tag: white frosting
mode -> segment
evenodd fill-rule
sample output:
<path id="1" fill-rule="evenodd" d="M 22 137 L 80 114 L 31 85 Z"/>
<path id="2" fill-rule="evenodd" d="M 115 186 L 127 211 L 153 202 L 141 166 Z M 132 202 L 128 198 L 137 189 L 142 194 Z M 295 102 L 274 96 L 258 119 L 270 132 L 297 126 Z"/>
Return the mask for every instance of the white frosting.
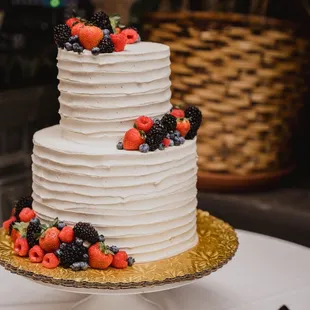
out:
<path id="1" fill-rule="evenodd" d="M 52 221 L 56 216 L 72 225 L 80 221 L 91 222 L 99 232 L 105 235 L 108 245 L 116 244 L 136 258 L 137 262 L 152 261 L 176 255 L 193 247 L 197 244 L 196 223 L 197 190 L 196 185 L 197 165 L 196 140 L 186 141 L 184 145 L 144 154 L 137 151 L 121 151 L 116 149 L 116 143 L 133 124 L 134 120 L 141 115 L 160 117 L 170 109 L 170 69 L 169 48 L 164 45 L 146 42 L 127 46 L 124 52 L 93 56 L 88 50 L 81 54 L 59 50 L 58 57 L 61 124 L 42 130 L 34 134 L 33 165 L 33 207 L 43 222 Z"/>
<path id="2" fill-rule="evenodd" d="M 126 46 L 126 51 L 120 53 L 104 54 L 93 56 L 88 50 L 80 55 L 76 53 L 59 49 L 58 57 L 59 81 L 59 89 L 61 93 L 59 100 L 61 120 L 60 124 L 63 129 L 63 135 L 66 139 L 89 145 L 101 144 L 108 148 L 112 148 L 123 135 L 132 125 L 135 119 L 141 115 L 147 115 L 151 117 L 160 117 L 168 111 L 171 106 L 170 102 L 171 94 L 170 87 L 171 83 L 169 79 L 170 73 L 170 51 L 166 45 L 144 42 Z"/>

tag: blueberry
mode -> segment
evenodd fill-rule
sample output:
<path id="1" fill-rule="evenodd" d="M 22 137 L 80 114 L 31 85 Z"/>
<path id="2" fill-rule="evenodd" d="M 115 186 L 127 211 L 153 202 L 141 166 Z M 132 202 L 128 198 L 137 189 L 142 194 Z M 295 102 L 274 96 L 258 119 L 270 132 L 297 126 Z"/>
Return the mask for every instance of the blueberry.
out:
<path id="1" fill-rule="evenodd" d="M 147 153 L 149 150 L 149 145 L 144 143 L 145 144 L 141 144 L 139 148 L 139 151 L 143 153 Z"/>
<path id="2" fill-rule="evenodd" d="M 155 119 L 154 117 L 153 122 L 159 124 L 161 122 L 160 119 L 156 118 Z"/>
<path id="3" fill-rule="evenodd" d="M 109 247 L 110 250 L 115 254 L 117 254 L 119 252 L 119 248 L 118 247 L 113 245 L 114 246 Z"/>
<path id="4" fill-rule="evenodd" d="M 184 144 L 185 142 L 185 138 L 184 137 L 180 137 L 179 140 L 181 144 Z"/>
<path id="5" fill-rule="evenodd" d="M 110 35 L 104 35 L 104 38 L 109 39 L 111 39 Z"/>
<path id="6" fill-rule="evenodd" d="M 109 35 L 110 33 L 111 32 L 107 29 L 103 29 L 103 33 L 106 35 Z"/>
<path id="7" fill-rule="evenodd" d="M 167 133 L 166 138 L 170 139 L 170 133 Z"/>
<path id="8" fill-rule="evenodd" d="M 84 241 L 82 239 L 78 238 L 77 239 L 76 237 L 75 242 L 78 246 L 82 245 Z"/>
<path id="9" fill-rule="evenodd" d="M 65 44 L 65 49 L 68 51 L 72 51 L 73 48 L 71 43 L 67 42 Z"/>
<path id="10" fill-rule="evenodd" d="M 118 142 L 117 147 L 118 150 L 122 150 L 123 148 L 123 143 L 122 142 Z"/>
<path id="11" fill-rule="evenodd" d="M 132 257 L 128 257 L 127 262 L 128 262 L 128 266 L 132 266 L 135 262 L 135 259 Z"/>
<path id="12" fill-rule="evenodd" d="M 80 49 L 80 44 L 79 43 L 75 43 L 72 45 L 73 49 L 74 52 L 78 52 L 79 47 Z"/>
<path id="13" fill-rule="evenodd" d="M 164 150 L 165 148 L 165 146 L 162 142 L 159 146 L 159 150 Z"/>
<path id="14" fill-rule="evenodd" d="M 69 43 L 73 44 L 74 43 L 78 42 L 79 40 L 79 39 L 78 35 L 74 35 L 76 36 L 71 36 L 69 39 Z"/>
<path id="15" fill-rule="evenodd" d="M 40 225 L 40 220 L 39 219 L 35 217 L 36 218 L 32 218 L 30 222 L 36 225 Z"/>
<path id="16" fill-rule="evenodd" d="M 174 145 L 176 146 L 180 146 L 181 145 L 180 138 L 175 138 L 174 141 Z"/>
<path id="17" fill-rule="evenodd" d="M 58 229 L 61 230 L 67 225 L 62 221 L 60 221 L 57 226 Z"/>
<path id="18" fill-rule="evenodd" d="M 174 133 L 175 137 L 180 137 L 181 136 L 180 132 L 176 130 Z"/>
<path id="19" fill-rule="evenodd" d="M 81 46 L 79 46 L 77 51 L 80 55 L 84 50 L 85 49 Z"/>
<path id="20" fill-rule="evenodd" d="M 169 144 L 170 148 L 172 146 L 174 146 L 174 141 L 172 140 L 170 140 L 170 146 Z"/>
<path id="21" fill-rule="evenodd" d="M 100 54 L 100 49 L 98 47 L 94 47 L 91 51 L 93 55 L 97 56 L 98 55 Z"/>
<path id="22" fill-rule="evenodd" d="M 88 262 L 89 258 L 88 254 L 85 253 L 83 256 L 83 262 Z"/>
<path id="23" fill-rule="evenodd" d="M 104 235 L 100 235 L 99 238 L 99 242 L 105 242 L 105 238 Z"/>
<path id="24" fill-rule="evenodd" d="M 87 270 L 89 267 L 88 263 L 86 262 L 81 262 L 80 264 L 81 270 Z"/>
<path id="25" fill-rule="evenodd" d="M 76 262 L 74 263 L 69 267 L 74 271 L 80 271 L 82 268 L 81 262 Z"/>
<path id="26" fill-rule="evenodd" d="M 57 249 L 54 254 L 59 258 L 61 254 L 62 253 L 60 249 Z"/>

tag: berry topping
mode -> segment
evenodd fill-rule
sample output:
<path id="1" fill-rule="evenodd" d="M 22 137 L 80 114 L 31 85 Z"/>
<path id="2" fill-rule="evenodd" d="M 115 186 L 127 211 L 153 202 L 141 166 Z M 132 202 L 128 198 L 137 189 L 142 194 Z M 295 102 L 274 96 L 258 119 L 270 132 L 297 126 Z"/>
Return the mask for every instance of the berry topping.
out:
<path id="1" fill-rule="evenodd" d="M 91 50 L 95 47 L 97 47 L 99 43 L 103 38 L 103 34 L 102 30 L 98 27 L 90 25 L 86 25 L 80 29 L 79 34 L 79 40 L 82 46 L 86 49 Z"/>
<path id="2" fill-rule="evenodd" d="M 165 114 L 162 118 L 161 123 L 162 121 L 163 126 L 168 130 L 166 131 L 174 131 L 176 128 L 177 123 L 176 119 L 173 115 L 169 114 Z"/>
<path id="3" fill-rule="evenodd" d="M 121 32 L 126 35 L 127 39 L 127 44 L 132 44 L 137 42 L 139 36 L 137 32 L 133 29 L 131 28 L 127 28 L 129 29 L 125 29 Z"/>
<path id="4" fill-rule="evenodd" d="M 19 219 L 19 215 L 22 210 L 23 209 L 27 207 L 30 208 L 32 208 L 32 204 L 33 200 L 32 197 L 28 196 L 27 197 L 23 197 L 17 201 L 15 208 L 15 214 L 14 214 L 17 219 L 18 221 Z"/>
<path id="5" fill-rule="evenodd" d="M 65 44 L 65 49 L 68 51 L 72 51 L 73 49 L 73 47 L 71 43 L 67 42 Z"/>
<path id="6" fill-rule="evenodd" d="M 62 221 L 57 221 L 57 225 L 55 226 L 58 230 L 62 230 L 65 226 L 66 228 L 66 223 Z"/>
<path id="7" fill-rule="evenodd" d="M 189 131 L 191 126 L 191 125 L 188 119 L 184 118 L 178 118 L 177 121 L 177 129 L 180 133 L 182 137 L 185 137 Z"/>
<path id="8" fill-rule="evenodd" d="M 15 241 L 14 246 L 14 253 L 19 256 L 24 257 L 28 255 L 29 247 L 27 240 L 24 238 L 19 238 Z"/>
<path id="9" fill-rule="evenodd" d="M 121 142 L 118 142 L 117 147 L 118 150 L 122 150 L 123 148 L 123 142 L 119 141 Z"/>
<path id="10" fill-rule="evenodd" d="M 104 235 L 100 235 L 99 238 L 99 242 L 105 242 L 105 238 Z"/>
<path id="11" fill-rule="evenodd" d="M 166 138 L 164 138 L 162 142 L 162 143 L 165 147 L 169 147 L 170 145 L 170 139 Z"/>
<path id="12" fill-rule="evenodd" d="M 125 134 L 123 141 L 123 146 L 125 150 L 138 150 L 140 145 L 144 143 L 145 140 L 145 136 L 143 132 L 138 130 L 135 128 L 130 128 Z"/>
<path id="13" fill-rule="evenodd" d="M 71 36 L 69 39 L 69 43 L 73 44 L 74 43 L 79 43 L 79 39 L 78 35 L 73 35 L 75 36 Z"/>
<path id="14" fill-rule="evenodd" d="M 89 266 L 87 262 L 77 262 L 73 263 L 70 267 L 73 271 L 77 271 L 86 270 L 90 267 Z"/>
<path id="15" fill-rule="evenodd" d="M 176 118 L 184 118 L 185 116 L 185 114 L 183 110 L 177 107 L 173 107 L 175 108 L 172 108 L 170 114 L 174 116 Z"/>
<path id="16" fill-rule="evenodd" d="M 59 238 L 61 242 L 69 243 L 73 242 L 73 241 L 75 237 L 74 232 L 72 227 L 68 226 L 67 226 L 63 228 L 59 234 Z"/>
<path id="17" fill-rule="evenodd" d="M 113 245 L 114 246 L 110 246 L 109 249 L 115 254 L 117 254 L 119 252 L 119 248 L 118 247 Z"/>
<path id="18" fill-rule="evenodd" d="M 73 17 L 69 18 L 66 22 L 66 25 L 71 28 L 72 28 L 74 24 L 78 23 L 78 22 L 81 20 L 75 17 Z"/>
<path id="19" fill-rule="evenodd" d="M 36 216 L 35 212 L 30 208 L 26 207 L 28 208 L 25 208 L 20 212 L 19 217 L 22 222 L 28 222 Z"/>
<path id="20" fill-rule="evenodd" d="M 66 41 L 67 43 L 71 35 L 71 30 L 69 26 L 64 24 L 61 24 L 54 27 L 54 39 L 58 47 L 63 48 L 64 48 Z"/>
<path id="21" fill-rule="evenodd" d="M 146 133 L 151 129 L 153 124 L 153 120 L 150 118 L 146 116 L 141 116 L 137 118 L 135 122 L 135 128 L 139 129 L 137 130 L 142 130 Z"/>
<path id="22" fill-rule="evenodd" d="M 82 245 L 84 244 L 78 244 L 75 242 L 71 243 L 62 243 L 60 247 L 60 251 L 56 254 L 59 256 L 60 261 L 60 265 L 65 268 L 69 268 L 72 264 L 76 262 L 80 262 L 84 260 L 84 255 L 87 254 L 87 248 Z"/>
<path id="23" fill-rule="evenodd" d="M 76 24 L 72 27 L 71 31 L 71 35 L 74 36 L 78 36 L 80 32 L 81 29 L 85 27 L 85 24 L 81 22 L 80 22 Z"/>
<path id="24" fill-rule="evenodd" d="M 38 241 L 41 231 L 40 221 L 36 218 L 33 218 L 30 222 L 27 228 L 27 232 L 26 234 L 28 243 L 31 248 L 38 244 Z"/>
<path id="25" fill-rule="evenodd" d="M 89 265 L 93 268 L 102 270 L 108 268 L 111 264 L 113 260 L 113 252 L 110 251 L 102 242 L 98 242 L 90 247 L 88 250 L 89 260 Z"/>
<path id="26" fill-rule="evenodd" d="M 145 153 L 149 152 L 150 149 L 148 144 L 144 143 L 139 146 L 139 151 L 143 153 Z"/>
<path id="27" fill-rule="evenodd" d="M 128 262 L 128 266 L 131 266 L 129 267 L 133 266 L 134 262 L 135 264 L 135 259 L 132 257 L 128 257 L 127 262 Z"/>
<path id="28" fill-rule="evenodd" d="M 109 29 L 103 29 L 104 36 L 105 35 L 110 35 L 110 33 L 111 33 Z"/>
<path id="29" fill-rule="evenodd" d="M 100 48 L 98 47 L 94 47 L 91 51 L 94 56 L 96 56 L 100 54 Z"/>
<path id="30" fill-rule="evenodd" d="M 113 31 L 109 17 L 105 12 L 101 11 L 100 11 L 96 13 L 90 18 L 90 22 L 96 26 L 103 30 L 107 30 L 110 32 L 108 33 L 113 33 Z"/>
<path id="31" fill-rule="evenodd" d="M 41 263 L 43 260 L 45 253 L 41 247 L 37 245 L 36 245 L 30 249 L 29 254 L 29 258 L 32 263 Z"/>
<path id="32" fill-rule="evenodd" d="M 185 116 L 189 119 L 191 126 L 191 127 L 189 131 L 186 136 L 186 139 L 190 139 L 190 140 L 195 138 L 197 134 L 197 132 L 201 124 L 202 120 L 202 114 L 200 110 L 197 107 L 191 106 L 185 110 Z"/>
<path id="33" fill-rule="evenodd" d="M 76 224 L 73 229 L 76 237 L 82 239 L 83 241 L 87 241 L 92 244 L 96 243 L 99 239 L 99 237 L 98 233 L 94 227 L 89 223 L 80 222 Z"/>
<path id="34" fill-rule="evenodd" d="M 124 51 L 127 42 L 127 38 L 125 34 L 121 33 L 119 34 L 112 34 L 110 35 L 114 45 L 114 48 L 115 52 L 119 52 Z"/>
<path id="35" fill-rule="evenodd" d="M 100 51 L 100 53 L 113 53 L 114 51 L 114 44 L 109 35 L 107 38 L 106 36 L 99 42 L 98 47 Z"/>
<path id="36" fill-rule="evenodd" d="M 51 227 L 53 228 L 48 228 L 41 236 L 39 240 L 39 244 L 42 249 L 46 252 L 48 253 L 56 251 L 59 247 L 60 246 L 59 235 L 60 231 L 55 227 Z"/>
<path id="37" fill-rule="evenodd" d="M 122 269 L 127 267 L 128 265 L 128 260 L 127 262 L 128 257 L 127 253 L 124 251 L 119 251 L 118 253 L 113 256 L 112 266 L 118 269 Z"/>
<path id="38" fill-rule="evenodd" d="M 146 142 L 149 146 L 150 147 L 150 151 L 154 151 L 158 148 L 162 141 L 166 136 L 167 135 L 167 131 L 166 129 L 161 122 L 162 121 L 156 120 L 158 121 L 155 120 L 153 125 L 149 132 L 147 133 Z"/>
<path id="39" fill-rule="evenodd" d="M 58 266 L 60 262 L 56 255 L 53 253 L 46 253 L 44 257 L 42 263 L 43 267 L 50 269 L 54 269 L 54 268 L 58 267 Z"/>

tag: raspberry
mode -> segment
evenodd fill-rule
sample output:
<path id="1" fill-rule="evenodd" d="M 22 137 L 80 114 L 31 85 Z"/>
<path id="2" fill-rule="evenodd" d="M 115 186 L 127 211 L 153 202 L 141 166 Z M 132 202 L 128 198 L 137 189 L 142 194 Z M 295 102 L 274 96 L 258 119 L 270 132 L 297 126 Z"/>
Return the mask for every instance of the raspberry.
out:
<path id="1" fill-rule="evenodd" d="M 51 269 L 55 269 L 54 268 L 58 267 L 59 263 L 59 259 L 57 257 L 54 253 L 48 253 L 47 255 L 46 253 L 43 259 L 42 264 L 45 268 Z"/>
<path id="2" fill-rule="evenodd" d="M 32 263 L 41 263 L 43 260 L 45 253 L 43 249 L 40 246 L 36 245 L 30 249 L 29 254 L 29 258 Z"/>
<path id="3" fill-rule="evenodd" d="M 14 253 L 18 255 L 19 256 L 24 257 L 28 255 L 29 247 L 27 240 L 24 238 L 19 238 L 15 241 L 14 246 Z"/>

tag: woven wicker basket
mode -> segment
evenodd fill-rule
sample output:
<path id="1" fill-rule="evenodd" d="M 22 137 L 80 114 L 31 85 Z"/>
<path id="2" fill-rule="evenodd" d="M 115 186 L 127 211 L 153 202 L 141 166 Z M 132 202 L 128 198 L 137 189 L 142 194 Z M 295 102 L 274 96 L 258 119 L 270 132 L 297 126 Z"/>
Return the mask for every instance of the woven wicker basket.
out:
<path id="1" fill-rule="evenodd" d="M 145 27 L 145 35 L 148 40 L 168 44 L 171 49 L 173 94 L 172 103 L 176 105 L 185 104 L 194 104 L 201 108 L 204 118 L 199 134 L 198 146 L 200 171 L 204 172 L 246 176 L 264 172 L 273 172 L 289 166 L 292 161 L 292 149 L 291 144 L 293 129 L 302 101 L 305 88 L 303 77 L 305 65 L 308 59 L 306 41 L 297 37 L 295 28 L 288 23 L 262 17 L 205 12 L 199 13 L 155 13 L 148 17 Z"/>

